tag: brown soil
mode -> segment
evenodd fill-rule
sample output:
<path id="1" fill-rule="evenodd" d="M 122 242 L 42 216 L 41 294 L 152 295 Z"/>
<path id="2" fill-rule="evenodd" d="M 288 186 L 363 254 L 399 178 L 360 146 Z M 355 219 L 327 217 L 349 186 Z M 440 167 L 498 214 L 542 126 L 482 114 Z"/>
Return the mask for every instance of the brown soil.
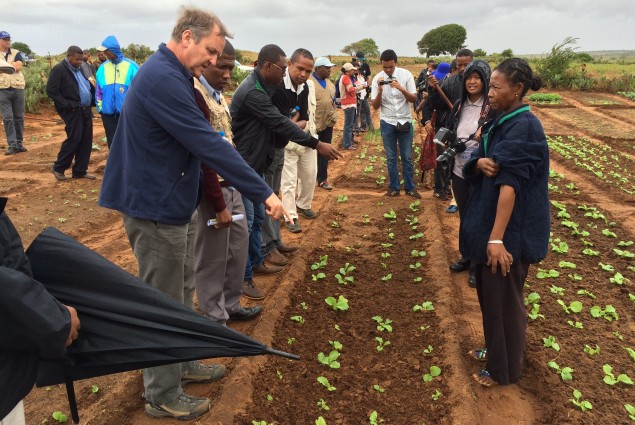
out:
<path id="1" fill-rule="evenodd" d="M 257 280 L 267 296 L 260 320 L 231 326 L 277 348 L 298 354 L 303 358 L 296 362 L 270 357 L 216 360 L 228 365 L 231 374 L 218 384 L 188 386 L 188 393 L 212 398 L 213 411 L 191 424 L 250 424 L 255 420 L 278 424 L 313 424 L 320 415 L 330 424 L 367 424 L 373 410 L 387 424 L 475 424 L 628 423 L 624 403 L 635 404 L 631 386 L 604 384 L 602 366 L 610 363 L 616 375 L 625 373 L 635 380 L 635 362 L 622 347 L 635 348 L 635 306 L 628 293 L 635 295 L 633 260 L 616 255 L 615 248 L 635 252 L 635 247 L 618 247 L 618 242 L 634 240 L 635 208 L 564 158 L 552 157 L 552 168 L 565 177 L 552 180 L 561 190 L 551 196 L 566 209 L 599 256 L 583 255 L 584 242 L 561 224 L 557 209 L 552 209 L 552 237 L 568 242 L 568 254 L 550 253 L 546 260 L 530 269 L 527 292 L 539 292 L 542 319 L 529 320 L 524 376 L 518 385 L 486 389 L 474 384 L 468 376 L 481 366 L 465 355 L 468 350 L 482 345 L 482 326 L 476 293 L 466 285 L 466 274 L 451 274 L 446 266 L 457 258 L 458 216 L 445 213 L 446 205 L 421 188 L 423 198 L 417 207 L 409 197 L 388 198 L 383 196 L 388 184 L 375 181 L 386 172 L 380 138 L 367 135 L 356 152 L 347 152 L 344 159 L 330 165 L 333 192 L 317 189 L 313 207 L 320 215 L 313 221 L 301 219 L 303 233 L 294 236 L 283 230 L 284 239 L 301 247 L 283 274 Z M 7 210 L 27 246 L 45 226 L 55 226 L 132 273 L 137 269 L 118 213 L 96 205 L 101 180 L 57 182 L 49 171 L 65 132 L 50 108 L 39 115 L 27 118 L 26 139 L 27 153 L 0 158 L 0 195 L 11 198 Z M 604 106 L 590 106 L 574 93 L 561 93 L 570 108 L 560 109 L 532 106 L 549 134 L 582 136 L 629 151 L 633 132 L 635 103 L 618 98 L 625 109 L 606 111 Z M 82 424 L 145 424 L 157 423 L 143 414 L 142 375 L 135 371 L 75 383 Z M 25 403 L 28 424 L 52 423 L 51 412 L 58 410 L 68 413 L 65 390 L 60 386 L 32 390 Z M 94 151 L 89 170 L 101 178 L 107 157 L 100 120 L 95 121 L 95 141 L 102 151 Z M 318 353 L 331 353 L 330 340 L 342 343 L 339 370 L 319 363 Z M 613 305 L 620 316 L 616 322 L 590 316 L 593 305 Z M 353 284 L 339 285 L 334 277 L 347 262 L 356 267 Z M 322 255 L 329 255 L 324 279 L 313 281 L 311 266 Z M 574 388 L 593 404 L 593 410 L 583 413 L 570 402 Z M 562 367 L 573 367 L 573 381 L 564 382 L 546 363 L 553 359 Z M 323 301 L 328 296 L 348 298 L 349 311 L 334 311 Z M 556 300 L 583 302 L 583 312 L 567 315 Z M 587 217 L 579 205 L 595 206 L 608 220 Z M 379 331 L 374 316 L 392 320 L 393 332 Z M 427 383 L 422 379 L 433 364 L 441 368 L 440 376 Z M 561 346 L 560 352 L 544 347 L 542 339 L 552 335 Z M 536 279 L 537 269 L 560 271 L 558 278 Z M 414 312 L 412 307 L 431 300 L 435 310 Z M 621 286 L 608 281 L 617 271 L 628 280 Z M 600 346 L 600 353 L 592 357 L 583 351 L 585 345 Z M 337 390 L 329 391 L 316 380 L 325 376 Z M 376 337 L 391 341 L 382 351 L 378 351 Z M 576 293 L 582 288 L 594 293 L 596 300 Z M 583 322 L 583 330 L 568 326 L 567 320 Z M 559 265 L 562 260 L 577 264 L 575 271 Z M 603 271 L 597 263 L 612 264 L 614 272 Z M 427 252 L 424 257 L 411 257 L 412 249 Z M 397 217 L 394 221 L 383 217 L 393 208 Z M 551 292 L 552 284 L 563 289 L 562 296 Z M 618 236 L 612 239 L 601 232 L 607 228 Z M 574 272 L 583 278 L 577 282 L 567 277 Z M 331 410 L 317 407 L 321 398 Z M 304 323 L 292 321 L 291 316 L 302 316 Z M 564 187 L 572 181 L 579 192 Z M 441 394 L 436 402 L 431 396 L 437 389 Z M 95 395 L 90 390 L 91 384 L 100 387 Z M 608 95 L 584 94 L 593 99 Z M 341 138 L 341 124 L 334 140 Z M 422 231 L 423 237 L 410 239 Z"/>

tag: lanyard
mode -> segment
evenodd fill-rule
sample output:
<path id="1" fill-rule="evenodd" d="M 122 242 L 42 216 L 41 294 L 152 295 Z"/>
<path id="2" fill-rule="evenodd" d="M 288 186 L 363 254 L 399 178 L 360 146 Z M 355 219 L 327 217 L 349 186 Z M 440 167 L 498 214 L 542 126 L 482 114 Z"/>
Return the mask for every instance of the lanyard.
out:
<path id="1" fill-rule="evenodd" d="M 529 105 L 525 105 L 514 111 L 508 114 L 501 117 L 492 127 L 489 131 L 485 134 L 483 144 L 485 157 L 487 157 L 487 147 L 490 134 L 492 134 L 495 128 L 499 126 L 508 120 L 522 113 L 530 110 Z"/>

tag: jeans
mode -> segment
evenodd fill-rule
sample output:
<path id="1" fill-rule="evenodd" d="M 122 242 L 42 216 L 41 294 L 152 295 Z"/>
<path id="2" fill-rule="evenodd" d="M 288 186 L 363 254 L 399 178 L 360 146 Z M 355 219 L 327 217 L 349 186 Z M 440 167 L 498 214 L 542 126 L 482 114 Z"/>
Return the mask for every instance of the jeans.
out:
<path id="1" fill-rule="evenodd" d="M 380 124 L 380 129 L 387 160 L 386 162 L 389 174 L 389 191 L 400 191 L 400 181 L 399 177 L 397 148 L 399 148 L 399 155 L 401 156 L 404 187 L 406 191 L 415 190 L 413 161 L 412 157 L 413 131 L 403 132 L 398 132 L 396 126 L 387 123 L 381 119 Z"/>
<path id="2" fill-rule="evenodd" d="M 328 180 L 328 167 L 329 159 L 323 156 L 318 154 L 317 157 L 317 180 L 318 184 Z M 318 139 L 322 142 L 331 144 L 333 132 L 333 127 L 328 127 L 318 133 Z"/>
<path id="3" fill-rule="evenodd" d="M 352 107 L 344 109 L 344 119 L 345 117 L 343 132 L 342 143 L 342 147 L 345 149 L 352 147 L 353 137 L 353 128 L 355 120 L 356 112 L 356 108 Z"/>
<path id="4" fill-rule="evenodd" d="M 249 244 L 248 248 L 249 254 L 248 260 L 246 264 L 244 280 L 249 280 L 253 278 L 253 269 L 263 263 L 264 259 L 262 251 L 262 225 L 264 221 L 265 213 L 264 203 L 253 204 L 247 197 L 242 196 L 242 198 L 245 209 L 249 234 Z"/>
<path id="5" fill-rule="evenodd" d="M 285 148 L 275 148 L 273 160 L 269 167 L 264 174 L 264 179 L 267 184 L 277 196 L 280 192 L 282 171 L 284 163 Z M 281 244 L 280 223 L 278 220 L 274 220 L 265 214 L 262 227 L 262 241 L 263 245 L 262 252 L 263 257 L 267 255 L 272 248 L 275 248 Z"/>
<path id="6" fill-rule="evenodd" d="M 360 109 L 359 107 L 360 127 L 363 130 L 367 130 L 374 131 L 374 126 L 372 121 L 371 114 L 370 105 L 367 97 L 359 101 Z"/>
<path id="7" fill-rule="evenodd" d="M 16 148 L 21 147 L 23 142 L 24 119 L 25 101 L 25 89 L 5 88 L 7 89 L 0 89 L 0 113 L 3 119 L 3 123 L 7 139 L 8 146 Z"/>

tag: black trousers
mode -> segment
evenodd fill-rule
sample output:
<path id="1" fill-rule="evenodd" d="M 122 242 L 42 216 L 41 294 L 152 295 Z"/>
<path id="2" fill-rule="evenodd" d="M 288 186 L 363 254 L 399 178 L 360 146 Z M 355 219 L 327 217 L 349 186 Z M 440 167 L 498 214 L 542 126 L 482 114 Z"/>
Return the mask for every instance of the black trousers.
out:
<path id="1" fill-rule="evenodd" d="M 491 268 L 486 265 L 478 264 L 476 272 L 477 292 L 483 320 L 483 327 L 487 352 L 487 361 L 486 368 L 494 380 L 503 385 L 517 382 L 521 376 L 526 335 L 527 317 L 524 302 L 523 290 L 529 267 L 529 263 L 519 259 L 514 259 L 510 272 L 504 278 L 500 272 L 500 266 L 495 274 L 491 274 Z"/>
<path id="2" fill-rule="evenodd" d="M 78 108 L 71 111 L 58 111 L 65 124 L 65 130 L 68 137 L 63 141 L 53 168 L 56 172 L 63 173 L 70 168 L 74 158 L 74 163 L 72 169 L 72 176 L 76 177 L 80 177 L 86 174 L 91 155 L 93 134 L 92 111 L 90 107 Z"/>
<path id="3" fill-rule="evenodd" d="M 119 119 L 119 115 L 110 115 L 102 114 L 102 122 L 105 130 L 107 141 L 108 148 L 110 149 L 113 141 L 118 124 Z"/>
<path id="4" fill-rule="evenodd" d="M 434 171 L 434 193 L 444 194 L 449 192 L 450 176 L 453 162 L 451 160 L 450 163 L 446 162 L 445 164 L 441 163 L 437 163 L 437 165 Z M 435 143 L 437 154 L 437 156 L 441 155 L 446 149 Z"/>
<path id="5" fill-rule="evenodd" d="M 328 158 L 322 156 L 318 154 L 317 157 L 317 180 L 318 184 L 328 180 Z M 333 127 L 327 127 L 327 128 L 318 133 L 318 139 L 322 142 L 331 144 L 333 132 Z"/>
<path id="6" fill-rule="evenodd" d="M 462 178 L 451 172 L 451 180 L 454 197 L 457 203 L 459 216 L 461 220 L 465 215 L 467 203 L 469 199 L 471 192 L 471 184 L 467 180 Z"/>

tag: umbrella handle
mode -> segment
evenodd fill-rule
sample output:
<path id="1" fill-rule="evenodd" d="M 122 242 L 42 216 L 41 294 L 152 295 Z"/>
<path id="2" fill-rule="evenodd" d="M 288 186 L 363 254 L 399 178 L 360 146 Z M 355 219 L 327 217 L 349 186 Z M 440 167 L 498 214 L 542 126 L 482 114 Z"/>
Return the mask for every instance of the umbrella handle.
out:
<path id="1" fill-rule="evenodd" d="M 300 356 L 282 351 L 277 350 L 270 347 L 266 347 L 265 352 L 266 354 L 270 354 L 279 356 L 293 360 L 300 360 Z"/>
<path id="2" fill-rule="evenodd" d="M 74 383 L 70 373 L 70 371 L 66 370 L 65 375 L 66 375 L 66 379 L 65 383 L 66 387 L 68 401 L 72 419 L 74 424 L 79 424 L 79 417 L 76 400 L 74 388 Z"/>

